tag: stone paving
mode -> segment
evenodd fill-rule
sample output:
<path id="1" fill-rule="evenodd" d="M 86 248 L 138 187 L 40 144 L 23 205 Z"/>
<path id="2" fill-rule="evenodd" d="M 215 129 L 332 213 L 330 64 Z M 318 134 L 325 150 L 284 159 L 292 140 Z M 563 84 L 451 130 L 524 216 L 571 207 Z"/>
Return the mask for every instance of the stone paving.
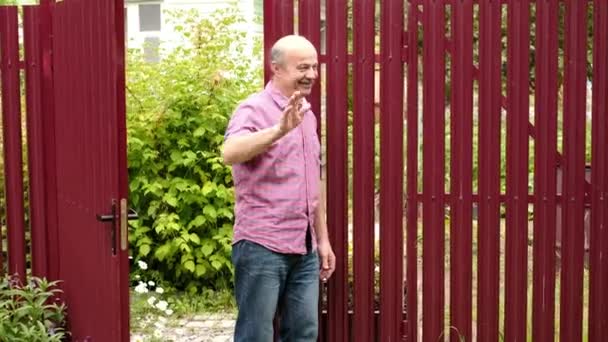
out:
<path id="1" fill-rule="evenodd" d="M 163 341 L 164 342 L 233 342 L 232 334 L 234 330 L 235 318 L 233 314 L 207 314 L 205 315 L 197 315 L 190 318 L 183 318 L 159 323 L 152 333 L 136 332 L 132 333 L 131 342 Z"/>

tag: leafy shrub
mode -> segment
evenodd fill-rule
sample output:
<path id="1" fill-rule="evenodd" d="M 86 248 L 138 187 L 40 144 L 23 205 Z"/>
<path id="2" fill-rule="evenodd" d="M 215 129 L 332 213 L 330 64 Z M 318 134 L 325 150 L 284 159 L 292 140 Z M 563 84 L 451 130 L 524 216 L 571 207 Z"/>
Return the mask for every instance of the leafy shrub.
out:
<path id="1" fill-rule="evenodd" d="M 134 223 L 129 239 L 135 260 L 145 260 L 152 270 L 158 271 L 164 282 L 193 293 L 205 288 L 222 289 L 231 287 L 233 271 L 230 261 L 234 197 L 230 168 L 223 164 L 220 150 L 228 120 L 238 103 L 250 94 L 261 88 L 261 69 L 253 66 L 251 60 L 260 60 L 259 42 L 253 52 L 245 50 L 252 38 L 233 28 L 243 20 L 234 9 L 215 12 L 209 17 L 202 18 L 195 12 L 175 12 L 176 29 L 191 43 L 168 52 L 160 51 L 164 58 L 157 64 L 146 63 L 140 51 L 130 51 L 128 57 L 127 78 L 128 90 L 128 151 L 131 203 L 140 212 L 140 219 Z"/>

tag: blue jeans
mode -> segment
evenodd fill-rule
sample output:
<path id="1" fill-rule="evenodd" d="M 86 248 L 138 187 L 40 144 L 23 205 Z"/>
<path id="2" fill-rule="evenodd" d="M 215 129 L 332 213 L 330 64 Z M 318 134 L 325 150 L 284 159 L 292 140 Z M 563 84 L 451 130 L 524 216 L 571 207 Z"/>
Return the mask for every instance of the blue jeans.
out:
<path id="1" fill-rule="evenodd" d="M 234 342 L 269 342 L 273 340 L 273 319 L 278 308 L 281 341 L 288 342 L 312 342 L 317 340 L 318 330 L 319 265 L 317 252 L 313 251 L 305 255 L 283 254 L 273 252 L 260 245 L 245 240 L 237 243 L 233 246 L 232 259 L 235 269 L 235 293 L 239 312 L 235 329 Z"/>

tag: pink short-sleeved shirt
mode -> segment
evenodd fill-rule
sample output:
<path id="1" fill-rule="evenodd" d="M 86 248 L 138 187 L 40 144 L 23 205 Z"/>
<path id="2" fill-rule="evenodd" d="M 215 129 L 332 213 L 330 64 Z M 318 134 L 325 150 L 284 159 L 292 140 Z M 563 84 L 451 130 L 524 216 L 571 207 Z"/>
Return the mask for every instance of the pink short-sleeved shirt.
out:
<path id="1" fill-rule="evenodd" d="M 260 244 L 273 251 L 288 254 L 306 254 L 306 233 L 309 226 L 311 230 L 312 248 L 316 250 L 315 223 L 315 214 L 319 199 L 320 161 L 320 147 L 317 131 L 317 123 L 314 114 L 309 109 L 300 125 L 275 143 L 263 153 L 246 162 L 233 165 L 232 171 L 236 195 L 235 218 L 233 244 L 244 239 Z M 278 124 L 288 100 L 269 82 L 263 91 L 253 95 L 243 102 L 233 114 L 226 131 L 225 138 L 252 133 Z"/>

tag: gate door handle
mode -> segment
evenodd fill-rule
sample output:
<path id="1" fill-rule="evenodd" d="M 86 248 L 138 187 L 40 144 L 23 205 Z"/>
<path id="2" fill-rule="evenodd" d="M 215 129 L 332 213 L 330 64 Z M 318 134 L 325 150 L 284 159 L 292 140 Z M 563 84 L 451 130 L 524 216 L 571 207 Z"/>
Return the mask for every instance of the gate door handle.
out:
<path id="1" fill-rule="evenodd" d="M 138 219 L 138 213 L 134 210 L 130 208 L 127 208 L 127 200 L 123 198 L 120 201 L 120 210 L 117 214 L 116 200 L 112 200 L 111 213 L 109 214 L 97 214 L 96 217 L 98 221 L 106 223 L 111 222 L 112 224 L 110 235 L 111 233 L 112 255 L 116 254 L 116 233 L 117 220 L 120 215 L 120 247 L 123 252 L 128 249 L 127 233 L 127 220 L 134 220 Z"/>

